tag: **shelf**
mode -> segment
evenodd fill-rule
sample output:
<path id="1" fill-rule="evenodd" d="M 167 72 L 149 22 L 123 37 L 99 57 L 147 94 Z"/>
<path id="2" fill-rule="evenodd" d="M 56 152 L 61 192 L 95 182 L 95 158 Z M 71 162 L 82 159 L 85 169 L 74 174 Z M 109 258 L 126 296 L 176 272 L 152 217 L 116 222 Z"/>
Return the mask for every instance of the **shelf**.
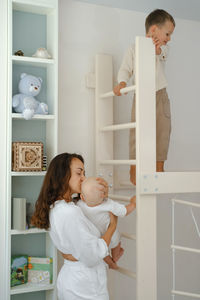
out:
<path id="1" fill-rule="evenodd" d="M 53 120 L 55 119 L 55 115 L 47 114 L 49 115 L 43 115 L 38 114 L 34 115 L 32 119 L 26 121 L 37 120 Z M 12 113 L 12 119 L 26 120 L 23 117 L 21 113 Z"/>
<path id="2" fill-rule="evenodd" d="M 16 172 L 12 171 L 11 174 L 11 176 L 44 176 L 46 175 L 46 171 L 36 172 L 37 171 L 33 172 L 35 171 L 31 172 Z"/>
<path id="3" fill-rule="evenodd" d="M 39 14 L 48 14 L 52 12 L 55 7 L 54 1 L 52 0 L 34 0 L 36 1 L 29 0 L 23 1 L 25 0 L 12 0 L 13 4 L 13 9 L 15 10 L 27 12 Z"/>
<path id="4" fill-rule="evenodd" d="M 44 229 L 32 228 L 31 229 L 23 230 L 18 230 L 12 229 L 11 231 L 11 235 L 19 235 L 34 234 L 46 233 L 48 232 Z"/>
<path id="5" fill-rule="evenodd" d="M 12 55 L 12 60 L 14 64 L 19 64 L 23 65 L 23 64 L 35 66 L 41 66 L 45 67 L 49 65 L 53 65 L 55 63 L 54 59 L 45 59 L 32 57 L 20 56 Z"/>
<path id="6" fill-rule="evenodd" d="M 38 291 L 51 290 L 55 288 L 55 286 L 54 284 L 44 285 L 40 284 L 42 285 L 37 284 L 27 283 L 28 284 L 23 284 L 19 286 L 12 287 L 10 293 L 11 295 L 25 293 L 35 292 Z"/>

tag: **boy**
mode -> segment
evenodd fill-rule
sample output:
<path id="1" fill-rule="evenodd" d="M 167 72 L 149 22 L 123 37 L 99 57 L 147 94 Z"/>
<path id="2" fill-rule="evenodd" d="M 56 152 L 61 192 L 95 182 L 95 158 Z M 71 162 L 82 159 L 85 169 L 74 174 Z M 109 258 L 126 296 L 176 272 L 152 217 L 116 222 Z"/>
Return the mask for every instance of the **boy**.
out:
<path id="1" fill-rule="evenodd" d="M 164 172 L 164 162 L 167 158 L 171 128 L 171 122 L 170 105 L 166 89 L 167 83 L 164 71 L 164 67 L 168 51 L 167 44 L 170 40 L 175 27 L 175 21 L 171 15 L 162 9 L 156 9 L 147 16 L 145 23 L 146 33 L 146 37 L 152 38 L 155 47 L 156 57 L 156 172 Z M 134 64 L 135 48 L 133 44 L 127 51 L 124 57 L 122 64 L 118 73 L 118 80 L 119 84 L 113 88 L 115 95 L 121 96 L 120 89 L 126 87 L 128 81 L 134 74 Z M 130 159 L 135 159 L 135 129 L 131 129 L 130 134 L 129 149 Z M 130 168 L 130 181 L 136 186 L 136 167 L 132 165 Z M 132 107 L 132 122 L 135 122 L 135 104 Z"/>
<path id="2" fill-rule="evenodd" d="M 110 222 L 110 217 L 109 212 L 112 212 L 114 215 L 122 217 L 131 213 L 135 209 L 136 205 L 136 198 L 135 196 L 130 199 L 130 203 L 126 206 L 119 203 L 110 199 L 104 199 L 101 194 L 102 194 L 99 188 L 99 184 L 94 177 L 89 177 L 83 181 L 81 188 L 81 200 L 76 203 L 82 210 L 85 215 L 99 230 L 102 236 L 105 233 Z M 117 267 L 116 263 L 123 254 L 124 250 L 121 248 L 120 237 L 118 230 L 116 230 L 112 237 L 110 245 L 112 257 L 108 256 L 104 259 L 111 269 L 112 268 L 116 269 Z"/>

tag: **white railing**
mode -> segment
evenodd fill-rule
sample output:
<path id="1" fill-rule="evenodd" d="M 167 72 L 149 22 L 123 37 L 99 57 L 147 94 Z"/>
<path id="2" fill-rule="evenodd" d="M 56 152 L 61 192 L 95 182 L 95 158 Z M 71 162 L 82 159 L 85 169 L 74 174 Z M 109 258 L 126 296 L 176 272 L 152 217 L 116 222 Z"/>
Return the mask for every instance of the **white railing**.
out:
<path id="1" fill-rule="evenodd" d="M 185 292 L 176 290 L 172 290 L 171 292 L 173 293 L 171 294 L 178 295 L 189 297 L 196 298 L 200 298 L 200 294 L 190 293 Z"/>
<path id="2" fill-rule="evenodd" d="M 200 208 L 200 204 L 183 200 L 176 199 L 172 199 L 172 243 L 171 247 L 172 251 L 173 271 L 173 285 L 171 293 L 172 293 L 172 299 L 174 300 L 175 295 L 177 295 L 195 298 L 200 298 L 200 294 L 193 293 L 175 290 L 175 276 L 176 278 L 175 271 L 175 252 L 176 250 L 181 251 L 196 253 L 200 254 L 200 249 L 199 249 L 188 247 L 177 245 L 175 245 L 175 203 L 181 205 L 189 206 L 192 207 L 196 207 Z M 191 210 L 192 217 L 196 227 L 197 231 L 198 235 L 199 234 L 199 230 L 194 216 L 192 211 Z"/>

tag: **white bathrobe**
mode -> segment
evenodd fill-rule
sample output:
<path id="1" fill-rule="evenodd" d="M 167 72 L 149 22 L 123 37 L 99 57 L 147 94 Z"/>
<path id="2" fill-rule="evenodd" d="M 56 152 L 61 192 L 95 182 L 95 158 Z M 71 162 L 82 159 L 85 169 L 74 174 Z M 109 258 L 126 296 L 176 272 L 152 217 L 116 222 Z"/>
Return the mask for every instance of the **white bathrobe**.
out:
<path id="1" fill-rule="evenodd" d="M 57 284 L 59 300 L 109 300 L 107 288 L 107 282 L 106 265 L 102 258 L 106 257 L 109 254 L 107 245 L 104 240 L 100 238 L 100 232 L 84 215 L 80 208 L 72 202 L 67 203 L 63 200 L 60 200 L 55 203 L 55 206 L 50 209 L 50 236 L 58 250 L 66 254 L 72 254 L 78 261 L 76 262 L 65 260 L 64 264 L 58 276 Z"/>

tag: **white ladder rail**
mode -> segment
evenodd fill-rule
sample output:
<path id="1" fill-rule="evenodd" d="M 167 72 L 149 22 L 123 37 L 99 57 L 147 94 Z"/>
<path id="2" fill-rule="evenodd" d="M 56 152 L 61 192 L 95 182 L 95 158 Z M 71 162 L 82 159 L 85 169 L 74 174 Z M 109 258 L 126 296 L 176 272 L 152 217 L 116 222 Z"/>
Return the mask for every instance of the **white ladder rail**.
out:
<path id="1" fill-rule="evenodd" d="M 121 195 L 109 194 L 108 197 L 114 200 L 118 200 L 128 202 L 130 202 L 130 198 L 132 197 Z"/>
<path id="2" fill-rule="evenodd" d="M 124 232 L 120 232 L 121 237 L 132 240 L 136 241 L 136 236 L 132 234 L 129 234 Z"/>
<path id="3" fill-rule="evenodd" d="M 136 90 L 136 86 L 134 85 L 120 89 L 120 93 L 123 94 L 129 93 L 130 92 Z M 109 92 L 108 92 L 100 95 L 100 98 L 107 98 L 116 96 L 113 91 Z"/>
<path id="4" fill-rule="evenodd" d="M 103 160 L 99 162 L 101 165 L 136 165 L 136 160 Z"/>
<path id="5" fill-rule="evenodd" d="M 119 267 L 118 268 L 116 271 L 129 277 L 136 279 L 136 273 L 133 272 L 125 268 Z"/>
<path id="6" fill-rule="evenodd" d="M 151 173 L 155 171 L 155 133 L 154 131 L 155 125 L 155 53 L 154 46 L 152 40 L 142 37 L 136 39 L 136 85 L 130 89 L 136 90 L 136 115 L 137 123 L 136 132 L 137 138 L 136 149 L 137 165 L 137 181 L 139 185 L 140 173 L 146 171 Z M 137 279 L 135 273 L 120 267 L 119 272 L 136 279 L 137 293 L 137 300 L 157 300 L 156 247 L 156 195 L 142 195 L 138 186 L 136 190 L 136 195 L 139 202 L 137 206 L 137 241 L 136 246 L 137 250 Z M 108 175 L 113 173 L 113 166 L 118 165 L 136 165 L 136 160 L 114 160 L 113 157 L 113 129 L 107 128 L 105 134 L 99 130 L 107 126 L 108 123 L 113 123 L 113 92 L 103 93 L 107 90 L 112 90 L 112 71 L 107 67 L 111 65 L 111 61 L 108 56 L 98 55 L 96 62 L 96 88 L 95 92 L 96 96 L 96 174 L 102 174 L 108 182 L 109 186 L 113 186 L 113 177 Z M 103 98 L 108 98 L 109 101 L 99 101 Z M 124 93 L 128 92 L 127 88 L 120 91 Z M 148 210 L 148 218 L 145 218 L 146 212 Z M 110 189 L 111 194 L 114 192 Z"/>
<path id="7" fill-rule="evenodd" d="M 107 131 L 125 130 L 126 129 L 136 128 L 136 123 L 134 122 L 130 122 L 132 123 L 118 124 L 106 126 L 101 128 L 100 131 L 104 132 Z"/>

